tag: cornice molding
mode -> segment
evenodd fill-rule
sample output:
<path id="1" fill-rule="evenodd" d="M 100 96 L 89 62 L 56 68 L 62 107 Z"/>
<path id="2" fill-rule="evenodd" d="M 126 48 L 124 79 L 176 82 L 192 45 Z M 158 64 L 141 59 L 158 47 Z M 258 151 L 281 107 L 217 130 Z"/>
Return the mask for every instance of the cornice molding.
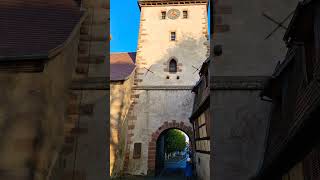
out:
<path id="1" fill-rule="evenodd" d="M 110 83 L 109 77 L 89 77 L 84 79 L 74 80 L 72 81 L 70 89 L 75 90 L 110 90 L 109 81 Z"/>
<path id="2" fill-rule="evenodd" d="M 213 90 L 261 90 L 263 89 L 266 82 L 270 77 L 268 76 L 213 76 L 212 78 L 211 76 L 210 89 Z"/>
<path id="3" fill-rule="evenodd" d="M 189 90 L 191 91 L 193 87 L 194 86 L 136 86 L 131 89 L 136 90 Z"/>

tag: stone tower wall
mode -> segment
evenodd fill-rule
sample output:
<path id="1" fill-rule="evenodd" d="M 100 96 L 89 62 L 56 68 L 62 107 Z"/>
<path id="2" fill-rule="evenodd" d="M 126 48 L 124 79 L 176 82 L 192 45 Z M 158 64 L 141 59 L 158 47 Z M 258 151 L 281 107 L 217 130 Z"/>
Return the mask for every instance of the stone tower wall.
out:
<path id="1" fill-rule="evenodd" d="M 169 86 L 176 85 L 193 86 L 198 79 L 198 73 L 192 73 L 196 70 L 192 66 L 199 68 L 208 55 L 208 42 L 207 37 L 208 33 L 207 16 L 207 8 L 206 4 L 196 4 L 192 5 L 181 5 L 177 6 L 169 5 L 145 7 L 141 6 L 140 27 L 137 52 L 137 83 L 141 86 Z M 180 12 L 180 17 L 174 20 L 169 19 L 168 17 L 165 19 L 161 19 L 161 11 L 167 11 L 171 9 L 178 9 Z M 178 70 L 177 74 L 170 74 L 168 71 L 169 62 L 172 57 L 178 62 Z M 176 31 L 176 41 L 170 41 L 170 32 Z M 182 10 L 188 10 L 188 19 L 182 19 Z M 149 73 L 145 76 L 146 68 L 150 69 L 153 73 Z M 181 76 L 179 80 L 176 79 L 177 76 Z M 167 74 L 170 79 L 166 79 Z"/>
<path id="2" fill-rule="evenodd" d="M 136 175 L 151 175 L 154 173 L 156 148 L 153 141 L 155 140 L 154 136 L 166 129 L 177 128 L 186 131 L 190 131 L 192 126 L 188 119 L 192 112 L 193 100 L 193 95 L 191 89 L 198 79 L 198 73 L 192 66 L 199 68 L 206 59 L 208 54 L 207 23 L 207 6 L 205 2 L 201 4 L 175 5 L 141 6 L 140 27 L 136 63 L 137 66 L 135 76 L 132 98 L 132 103 L 127 116 L 128 120 L 128 142 L 125 162 L 124 167 L 124 172 Z M 167 11 L 170 9 L 178 9 L 180 12 L 180 17 L 174 20 L 167 18 L 161 20 L 161 11 Z M 168 68 L 170 59 L 173 58 L 177 61 L 178 68 L 178 72 L 173 74 L 169 72 Z M 134 143 L 141 143 L 141 154 L 140 158 L 133 158 Z M 170 31 L 176 31 L 176 41 L 170 41 Z M 188 10 L 188 19 L 182 19 L 182 10 Z M 151 72 L 147 73 L 148 68 Z"/>
<path id="3" fill-rule="evenodd" d="M 65 158 L 65 162 L 63 170 L 63 180 L 80 179 L 92 180 L 99 179 L 106 179 L 109 174 L 109 156 L 107 152 L 109 141 L 109 110 L 107 109 L 109 100 L 109 68 L 107 58 L 108 57 L 107 42 L 109 35 L 108 28 L 109 18 L 109 1 L 105 0 L 81 0 L 81 7 L 87 14 L 86 18 L 82 24 L 80 30 L 80 41 L 78 47 L 79 54 L 78 55 L 77 65 L 72 77 L 72 84 L 70 88 L 68 111 L 68 119 L 64 129 L 65 133 L 65 141 L 62 153 Z"/>

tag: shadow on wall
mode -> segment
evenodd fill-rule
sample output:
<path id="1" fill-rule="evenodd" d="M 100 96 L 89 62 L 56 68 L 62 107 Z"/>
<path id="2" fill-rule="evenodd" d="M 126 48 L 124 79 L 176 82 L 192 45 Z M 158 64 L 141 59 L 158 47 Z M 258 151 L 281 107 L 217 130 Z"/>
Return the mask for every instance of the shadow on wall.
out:
<path id="1" fill-rule="evenodd" d="M 119 176 L 121 172 L 123 165 L 125 154 L 127 138 L 127 132 L 128 124 L 126 119 L 125 119 L 127 111 L 129 107 L 129 102 L 125 100 L 128 98 L 129 94 L 128 90 L 126 86 L 128 82 L 124 82 L 122 85 L 121 83 L 117 84 L 111 85 L 110 107 L 111 107 L 110 114 L 110 128 L 111 126 L 110 133 L 111 137 L 110 138 L 110 175 L 113 177 Z"/>
<path id="2" fill-rule="evenodd" d="M 186 55 L 187 54 L 192 56 L 190 57 L 202 56 L 202 52 L 197 49 L 203 47 L 201 46 L 206 46 L 207 48 L 207 55 L 209 55 L 209 41 L 205 36 L 201 39 L 197 39 L 191 36 L 193 35 L 190 34 L 186 34 L 180 39 L 178 38 L 176 43 L 173 47 L 168 49 L 166 53 L 167 56 L 162 56 L 165 57 L 170 56 L 174 56 L 178 54 Z M 205 59 L 201 60 L 203 61 L 207 60 Z"/>
<path id="3" fill-rule="evenodd" d="M 168 49 L 164 50 L 162 54 L 159 59 L 154 62 L 153 64 L 149 64 L 151 62 L 146 62 L 148 65 L 140 65 L 140 68 L 142 68 L 144 73 L 142 76 L 144 77 L 146 73 L 151 74 L 156 77 L 157 76 L 163 79 L 162 75 L 166 73 L 169 75 L 169 63 L 171 59 L 176 60 L 177 64 L 177 72 L 181 74 L 182 76 L 187 75 L 190 71 L 193 75 L 197 76 L 198 70 L 196 69 L 200 69 L 202 64 L 206 59 L 209 55 L 209 41 L 205 35 L 200 38 L 196 38 L 191 34 L 185 34 L 181 37 L 177 37 L 176 41 L 170 41 Z M 149 68 L 153 72 L 147 72 Z M 138 57 L 137 62 L 141 61 Z M 151 68 L 151 65 L 155 65 L 156 66 Z M 139 57 L 139 51 L 136 56 Z M 147 40 L 150 41 L 152 40 Z"/>

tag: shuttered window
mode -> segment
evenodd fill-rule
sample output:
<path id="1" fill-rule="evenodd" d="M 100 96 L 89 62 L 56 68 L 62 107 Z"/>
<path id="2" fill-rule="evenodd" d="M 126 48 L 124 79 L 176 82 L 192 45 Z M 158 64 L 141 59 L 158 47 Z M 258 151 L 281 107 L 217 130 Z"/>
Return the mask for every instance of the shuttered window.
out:
<path id="1" fill-rule="evenodd" d="M 197 152 L 209 154 L 210 152 L 210 135 L 208 134 L 207 125 L 208 124 L 206 124 L 208 120 L 207 121 L 208 116 L 206 112 L 204 112 L 195 120 L 194 124 L 195 128 L 195 132 L 196 150 Z"/>

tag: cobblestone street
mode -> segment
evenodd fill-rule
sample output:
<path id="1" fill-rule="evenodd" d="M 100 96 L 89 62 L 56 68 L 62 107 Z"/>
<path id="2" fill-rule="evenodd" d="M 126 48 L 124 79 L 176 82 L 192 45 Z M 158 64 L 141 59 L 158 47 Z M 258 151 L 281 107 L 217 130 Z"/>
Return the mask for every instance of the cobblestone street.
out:
<path id="1" fill-rule="evenodd" d="M 184 159 L 179 161 L 173 162 L 166 162 L 165 164 L 165 168 L 161 174 L 159 176 L 155 177 L 133 176 L 135 177 L 121 177 L 114 180 L 183 180 L 187 179 L 184 176 L 184 170 L 186 163 L 186 159 Z M 193 180 L 196 180 L 196 178 L 193 178 Z"/>

